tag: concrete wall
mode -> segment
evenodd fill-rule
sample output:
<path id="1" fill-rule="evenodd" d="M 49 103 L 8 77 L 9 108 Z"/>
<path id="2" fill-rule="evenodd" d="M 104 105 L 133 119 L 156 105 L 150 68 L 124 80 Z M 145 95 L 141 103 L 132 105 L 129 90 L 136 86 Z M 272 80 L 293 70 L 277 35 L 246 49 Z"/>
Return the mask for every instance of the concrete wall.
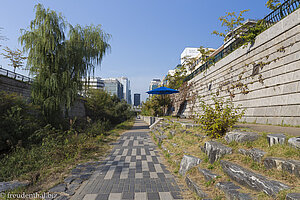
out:
<path id="1" fill-rule="evenodd" d="M 281 124 L 300 125 L 300 25 L 300 8 L 259 35 L 256 39 L 254 45 L 246 48 L 241 47 L 212 66 L 205 72 L 201 73 L 188 82 L 193 85 L 189 93 L 191 95 L 201 96 L 206 102 L 211 102 L 212 95 L 219 93 L 219 96 L 232 99 L 235 104 L 246 108 L 246 114 L 242 120 L 248 122 L 276 124 Z M 197 99 L 193 104 L 190 99 L 183 115 L 190 116 L 201 111 L 199 107 L 199 100 Z M 255 65 L 259 69 L 257 74 L 253 76 L 253 69 Z"/>
<path id="2" fill-rule="evenodd" d="M 155 124 L 155 122 L 158 118 L 159 117 L 147 116 L 140 116 L 140 119 L 146 122 L 146 125 L 147 123 L 150 127 L 154 122 Z"/>

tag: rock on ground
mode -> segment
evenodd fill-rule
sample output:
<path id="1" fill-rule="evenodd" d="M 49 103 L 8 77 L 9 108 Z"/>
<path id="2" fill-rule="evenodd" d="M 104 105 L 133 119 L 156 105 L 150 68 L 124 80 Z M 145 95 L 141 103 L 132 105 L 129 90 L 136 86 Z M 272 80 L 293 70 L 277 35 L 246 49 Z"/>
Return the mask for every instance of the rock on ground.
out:
<path id="1" fill-rule="evenodd" d="M 234 141 L 239 142 L 254 141 L 258 139 L 259 138 L 259 134 L 258 134 L 254 132 L 249 132 L 235 131 L 231 131 L 233 132 L 229 132 L 226 134 L 224 139 L 229 143 Z"/>
<path id="2" fill-rule="evenodd" d="M 257 174 L 238 165 L 228 161 L 221 160 L 220 162 L 224 172 L 232 179 L 240 184 L 257 191 L 262 191 L 269 195 L 269 196 L 276 197 L 277 194 L 282 190 L 290 189 L 290 187 L 278 181 L 270 180 L 267 178 L 261 175 Z"/>
<path id="3" fill-rule="evenodd" d="M 226 146 L 221 143 L 213 141 L 209 141 L 207 142 L 206 142 L 203 149 L 204 151 L 208 156 L 209 160 L 211 164 L 218 160 L 219 159 L 226 154 L 232 154 L 232 148 Z"/>
<path id="4" fill-rule="evenodd" d="M 277 158 L 269 157 L 265 159 L 264 158 L 263 164 L 264 162 L 264 166 L 268 169 L 275 168 L 279 170 L 288 172 L 289 173 L 293 174 L 298 177 L 300 178 L 300 161 L 296 160 L 286 160 L 281 158 Z"/>
<path id="5" fill-rule="evenodd" d="M 196 183 L 191 180 L 189 176 L 186 176 L 185 181 L 188 187 L 193 191 L 200 197 L 203 198 L 203 197 L 207 197 L 207 195 Z"/>
<path id="6" fill-rule="evenodd" d="M 219 175 L 213 173 L 209 170 L 205 169 L 200 169 L 202 168 L 198 167 L 198 171 L 203 175 L 206 181 L 209 181 L 213 179 L 216 179 Z"/>
<path id="7" fill-rule="evenodd" d="M 283 134 L 268 134 L 267 137 L 269 145 L 270 146 L 277 144 L 284 144 L 285 142 L 286 136 Z"/>
<path id="8" fill-rule="evenodd" d="M 288 195 L 287 193 L 286 200 L 300 200 L 300 193 L 289 193 Z"/>
<path id="9" fill-rule="evenodd" d="M 262 162 L 262 160 L 263 156 L 267 153 L 259 149 L 254 148 L 249 150 L 243 149 L 239 149 L 238 152 L 244 155 L 251 157 L 253 161 L 254 160 L 256 162 Z"/>
<path id="10" fill-rule="evenodd" d="M 237 190 L 242 188 L 236 185 L 232 182 L 220 182 L 216 184 L 216 187 L 223 191 L 225 193 L 226 197 L 226 199 L 230 200 L 234 199 L 235 200 L 252 200 L 252 197 L 247 193 L 242 193 Z"/>
<path id="11" fill-rule="evenodd" d="M 19 187 L 23 187 L 29 185 L 29 182 L 23 182 L 15 181 L 12 181 L 8 182 L 0 182 L 0 193 L 3 192 L 10 190 L 13 190 Z"/>
<path id="12" fill-rule="evenodd" d="M 300 149 L 300 137 L 292 137 L 294 138 L 290 138 L 288 141 L 288 144 L 293 147 L 299 149 Z"/>
<path id="13" fill-rule="evenodd" d="M 179 172 L 181 175 L 185 175 L 188 170 L 197 165 L 200 164 L 201 160 L 201 159 L 198 158 L 193 156 L 188 155 L 184 155 L 181 161 L 180 166 Z"/>

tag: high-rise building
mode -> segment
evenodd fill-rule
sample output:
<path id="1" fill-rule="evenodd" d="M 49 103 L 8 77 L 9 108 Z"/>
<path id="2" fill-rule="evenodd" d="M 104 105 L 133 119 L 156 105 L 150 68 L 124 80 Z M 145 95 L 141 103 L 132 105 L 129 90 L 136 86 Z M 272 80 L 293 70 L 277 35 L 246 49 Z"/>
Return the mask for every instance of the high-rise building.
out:
<path id="1" fill-rule="evenodd" d="M 159 79 L 153 79 L 150 83 L 149 90 L 151 90 L 155 89 L 159 87 L 160 84 L 161 86 L 161 80 Z"/>
<path id="2" fill-rule="evenodd" d="M 81 93 L 79 94 L 84 96 L 87 90 L 90 89 L 104 89 L 104 84 L 103 80 L 99 77 L 87 77 L 82 79 L 83 85 L 83 89 Z"/>
<path id="3" fill-rule="evenodd" d="M 116 79 L 123 85 L 123 96 L 125 101 L 129 104 L 131 104 L 131 96 L 130 91 L 131 93 L 130 86 L 130 82 L 127 77 L 121 77 Z"/>
<path id="4" fill-rule="evenodd" d="M 136 93 L 134 95 L 134 106 L 139 106 L 140 104 L 140 94 Z"/>
<path id="5" fill-rule="evenodd" d="M 82 80 L 84 85 L 82 86 L 90 88 L 91 89 L 102 89 L 104 88 L 104 84 L 103 80 L 99 77 L 86 77 L 88 78 L 83 78 Z"/>
<path id="6" fill-rule="evenodd" d="M 102 79 L 104 83 L 104 90 L 106 90 L 109 94 L 114 95 L 116 95 L 119 99 L 123 99 L 124 98 L 123 95 L 123 85 L 117 80 L 119 79 L 113 78 L 104 78 L 106 79 Z"/>

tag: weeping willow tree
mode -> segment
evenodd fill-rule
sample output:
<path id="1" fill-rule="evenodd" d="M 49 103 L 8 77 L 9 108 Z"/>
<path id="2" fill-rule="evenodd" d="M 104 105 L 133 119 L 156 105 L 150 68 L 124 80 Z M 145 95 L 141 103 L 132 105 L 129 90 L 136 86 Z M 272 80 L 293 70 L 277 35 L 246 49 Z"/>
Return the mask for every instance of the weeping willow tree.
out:
<path id="1" fill-rule="evenodd" d="M 35 19 L 31 21 L 29 30 L 24 30 L 19 39 L 23 47 L 25 52 L 28 52 L 28 57 L 27 66 L 30 71 L 35 77 L 32 86 L 32 96 L 33 102 L 41 106 L 44 115 L 49 122 L 53 123 L 58 116 L 61 116 L 63 111 L 68 111 L 82 88 L 82 78 L 94 72 L 95 67 L 100 64 L 104 56 L 110 48 L 108 41 L 111 36 L 102 30 L 100 25 L 96 26 L 88 26 L 82 27 L 78 25 L 74 26 L 67 23 L 61 14 L 58 15 L 54 10 L 46 9 L 40 4 L 35 6 L 36 12 Z M 64 34 L 68 30 L 68 36 Z"/>

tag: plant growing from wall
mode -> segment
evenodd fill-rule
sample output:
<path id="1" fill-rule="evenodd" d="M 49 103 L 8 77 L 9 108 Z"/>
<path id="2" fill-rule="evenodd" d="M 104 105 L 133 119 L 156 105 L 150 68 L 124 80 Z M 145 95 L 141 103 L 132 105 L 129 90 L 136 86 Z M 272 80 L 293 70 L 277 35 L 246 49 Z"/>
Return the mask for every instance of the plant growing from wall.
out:
<path id="1" fill-rule="evenodd" d="M 205 103 L 201 98 L 200 100 L 201 114 L 198 114 L 195 118 L 195 122 L 199 124 L 207 134 L 209 136 L 213 138 L 219 138 L 224 136 L 230 127 L 231 128 L 244 114 L 246 109 L 242 109 L 238 106 L 239 107 L 235 107 L 231 100 L 226 100 L 226 101 L 222 98 L 218 98 L 220 97 L 213 96 L 212 99 L 212 104 Z"/>
<path id="2" fill-rule="evenodd" d="M 267 5 L 265 6 L 271 10 L 276 10 L 281 4 L 280 0 L 268 0 L 265 5 Z"/>
<path id="3" fill-rule="evenodd" d="M 25 50 L 28 54 L 28 60 L 27 64 L 31 73 L 35 76 L 32 88 L 32 97 L 35 104 L 41 105 L 42 111 L 48 122 L 57 125 L 58 116 L 62 116 L 62 110 L 68 110 L 77 97 L 79 91 L 82 87 L 82 83 L 81 79 L 93 72 L 96 65 L 100 64 L 103 58 L 110 46 L 108 43 L 110 36 L 103 31 L 100 25 L 96 26 L 88 26 L 82 27 L 79 25 L 73 26 L 67 23 L 63 17 L 52 10 L 46 9 L 40 4 L 35 6 L 36 11 L 35 18 L 30 24 L 30 30 L 25 30 L 19 39 Z M 68 26 L 68 39 L 65 35 L 65 31 Z"/>
<path id="4" fill-rule="evenodd" d="M 248 10 L 241 10 L 238 16 L 235 12 L 226 12 L 226 15 L 219 18 L 219 19 L 221 22 L 221 26 L 224 26 L 225 28 L 225 32 L 213 31 L 212 34 L 214 34 L 218 36 L 223 37 L 225 41 L 226 40 L 230 38 L 230 37 L 237 38 L 239 37 L 242 31 L 242 29 L 241 28 L 237 29 L 236 28 L 243 25 L 244 20 L 245 20 L 243 16 L 244 13 L 250 11 Z"/>

